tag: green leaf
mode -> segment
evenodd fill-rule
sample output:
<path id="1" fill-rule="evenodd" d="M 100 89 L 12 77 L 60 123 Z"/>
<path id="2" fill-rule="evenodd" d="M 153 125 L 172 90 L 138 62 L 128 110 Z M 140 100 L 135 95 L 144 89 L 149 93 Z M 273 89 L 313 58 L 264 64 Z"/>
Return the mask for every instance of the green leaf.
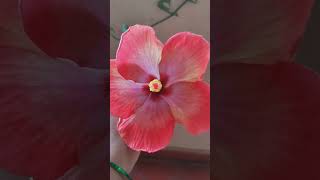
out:
<path id="1" fill-rule="evenodd" d="M 170 14 L 172 14 L 171 10 L 170 12 L 171 0 L 159 0 L 158 5 L 159 8 L 164 11 Z"/>
<path id="2" fill-rule="evenodd" d="M 121 24 L 120 28 L 122 33 L 123 33 L 127 31 L 129 27 L 127 24 Z"/>

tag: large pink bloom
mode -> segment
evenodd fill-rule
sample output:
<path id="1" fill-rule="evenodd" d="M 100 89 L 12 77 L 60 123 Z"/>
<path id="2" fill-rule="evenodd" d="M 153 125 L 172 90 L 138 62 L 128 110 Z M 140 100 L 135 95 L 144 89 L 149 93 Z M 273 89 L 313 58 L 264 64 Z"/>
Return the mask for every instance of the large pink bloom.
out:
<path id="1" fill-rule="evenodd" d="M 120 44 L 117 53 L 116 60 L 111 60 L 111 72 L 110 83 L 111 95 L 110 99 L 111 105 L 111 113 L 116 116 L 120 117 L 118 125 L 118 129 L 121 136 L 129 147 L 135 150 L 139 150 L 149 152 L 154 152 L 162 149 L 169 144 L 176 122 L 182 123 L 190 133 L 197 134 L 206 131 L 210 128 L 210 86 L 201 80 L 209 61 L 210 52 L 209 43 L 201 36 L 186 32 L 179 33 L 170 38 L 164 45 L 158 40 L 153 29 L 147 26 L 137 25 L 131 27 L 122 36 Z"/>
<path id="2" fill-rule="evenodd" d="M 214 145 L 213 161 L 214 165 L 214 180 L 272 180 L 320 179 L 319 169 L 320 155 L 319 133 L 320 125 L 320 75 L 305 67 L 294 62 L 297 58 L 302 62 L 309 57 L 304 54 L 296 57 L 299 43 L 304 34 L 305 27 L 314 0 L 261 0 L 257 1 L 249 0 L 215 0 L 213 12 L 213 34 L 215 41 L 215 58 L 216 62 L 211 71 L 211 77 L 214 91 L 212 116 L 214 129 L 213 141 Z"/>

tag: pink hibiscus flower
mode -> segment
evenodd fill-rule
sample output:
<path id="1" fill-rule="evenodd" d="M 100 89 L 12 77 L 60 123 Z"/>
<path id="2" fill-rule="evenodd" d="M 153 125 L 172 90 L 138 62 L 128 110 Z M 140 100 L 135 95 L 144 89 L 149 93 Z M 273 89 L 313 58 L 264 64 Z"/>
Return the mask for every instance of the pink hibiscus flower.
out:
<path id="1" fill-rule="evenodd" d="M 107 77 L 108 73 L 105 69 L 107 61 L 106 44 L 107 35 L 105 31 L 107 27 L 107 2 L 98 0 L 89 1 L 67 0 L 0 0 L 0 7 L 0 146 L 0 168 L 17 175 L 33 177 L 42 180 L 50 180 L 59 178 L 72 168 L 77 167 L 76 179 L 108 179 L 107 152 L 108 116 L 106 112 L 106 98 Z"/>
<path id="2" fill-rule="evenodd" d="M 183 124 L 190 133 L 195 134 L 208 131 L 210 127 L 210 86 L 201 80 L 209 61 L 210 51 L 209 44 L 203 37 L 187 32 L 179 33 L 170 38 L 164 45 L 158 40 L 153 29 L 147 26 L 136 25 L 129 28 L 122 36 L 115 60 L 111 60 L 110 72 L 110 93 L 111 113 L 115 116 L 120 117 L 118 124 L 118 130 L 125 143 L 131 148 L 138 151 L 154 152 L 164 148 L 168 145 L 172 136 L 176 122 Z"/>
<path id="3" fill-rule="evenodd" d="M 213 101 L 215 105 L 212 111 L 213 117 L 214 135 L 212 139 L 214 146 L 213 155 L 214 180 L 275 180 L 320 179 L 319 169 L 320 155 L 319 133 L 320 125 L 320 75 L 293 61 L 297 59 L 301 62 L 308 59 L 310 50 L 306 48 L 302 51 L 297 51 L 299 43 L 304 34 L 306 25 L 314 0 L 261 0 L 257 1 L 249 0 L 215 0 L 213 11 L 213 35 L 216 45 L 215 63 L 211 71 L 214 93 Z"/>

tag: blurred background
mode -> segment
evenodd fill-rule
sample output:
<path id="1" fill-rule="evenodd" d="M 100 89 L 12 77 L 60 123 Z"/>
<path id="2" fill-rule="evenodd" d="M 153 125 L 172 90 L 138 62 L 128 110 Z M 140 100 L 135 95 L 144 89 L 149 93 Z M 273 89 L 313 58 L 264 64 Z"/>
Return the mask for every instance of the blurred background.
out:
<path id="1" fill-rule="evenodd" d="M 320 17 L 320 1 L 315 1 L 311 16 L 307 25 L 305 34 L 299 49 L 297 56 L 297 62 L 306 66 L 319 73 L 320 73 L 320 63 L 319 58 L 320 60 L 319 46 L 320 38 L 319 34 L 320 30 L 320 25 L 319 21 Z"/>

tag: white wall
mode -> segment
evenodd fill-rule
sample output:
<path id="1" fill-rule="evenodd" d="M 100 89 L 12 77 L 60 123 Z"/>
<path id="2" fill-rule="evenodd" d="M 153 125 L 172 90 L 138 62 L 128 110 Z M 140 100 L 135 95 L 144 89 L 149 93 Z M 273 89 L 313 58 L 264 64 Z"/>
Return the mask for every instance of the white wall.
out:
<path id="1" fill-rule="evenodd" d="M 182 8 L 179 14 L 179 17 L 175 17 L 155 27 L 158 36 L 164 43 L 169 37 L 178 32 L 185 31 L 190 31 L 194 33 L 203 35 L 209 42 L 210 36 L 210 0 L 198 0 L 197 4 L 189 3 Z M 158 0 L 111 0 L 111 24 L 115 27 L 123 23 L 131 25 L 138 24 L 151 24 L 166 16 L 168 14 L 158 9 L 157 4 Z M 188 134 L 185 131 L 182 127 L 177 127 L 170 147 L 206 150 L 210 150 L 210 135 L 207 133 L 195 137 Z M 111 56 L 113 59 L 119 42 L 111 38 Z M 171 0 L 175 7 L 185 0 Z M 208 83 L 209 81 L 209 67 L 208 69 L 205 78 Z"/>

